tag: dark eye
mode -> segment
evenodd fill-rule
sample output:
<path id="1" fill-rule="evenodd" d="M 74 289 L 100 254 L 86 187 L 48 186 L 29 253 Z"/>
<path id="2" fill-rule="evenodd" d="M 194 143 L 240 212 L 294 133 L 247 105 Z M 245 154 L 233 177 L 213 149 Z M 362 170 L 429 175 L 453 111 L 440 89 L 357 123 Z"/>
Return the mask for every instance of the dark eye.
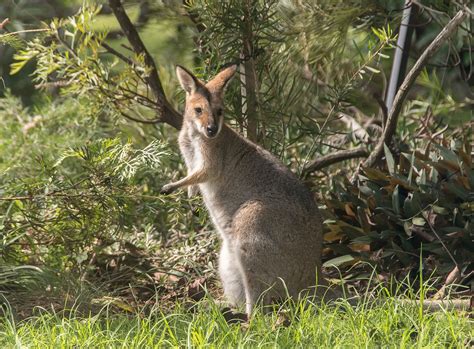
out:
<path id="1" fill-rule="evenodd" d="M 196 106 L 195 111 L 199 116 L 202 112 L 202 108 L 198 107 L 197 108 Z"/>
<path id="2" fill-rule="evenodd" d="M 221 116 L 223 112 L 222 108 L 218 108 L 216 111 L 217 116 Z"/>

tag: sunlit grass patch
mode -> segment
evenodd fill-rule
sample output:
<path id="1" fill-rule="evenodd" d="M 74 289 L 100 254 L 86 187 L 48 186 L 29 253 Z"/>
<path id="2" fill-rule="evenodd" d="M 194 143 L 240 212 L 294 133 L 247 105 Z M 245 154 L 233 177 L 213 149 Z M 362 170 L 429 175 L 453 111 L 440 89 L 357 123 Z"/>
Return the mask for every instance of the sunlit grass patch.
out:
<path id="1" fill-rule="evenodd" d="M 96 348 L 113 347 L 143 348 L 162 347 L 233 347 L 237 346 L 252 347 L 394 347 L 465 347 L 473 336 L 473 323 L 464 312 L 453 311 L 423 312 L 421 317 L 418 304 L 403 304 L 391 297 L 384 300 L 360 302 L 353 307 L 344 299 L 331 304 L 320 305 L 304 303 L 285 305 L 268 315 L 264 315 L 258 310 L 247 326 L 226 323 L 219 306 L 208 298 L 190 308 L 178 302 L 172 311 L 162 311 L 155 309 L 147 314 L 141 312 L 130 315 L 113 314 L 106 307 L 98 315 L 82 317 L 73 313 L 65 315 L 49 312 L 18 322 L 6 315 L 0 323 L 0 347 L 50 348 L 55 347 L 92 347 Z M 281 325 L 281 316 L 287 317 L 289 325 Z"/>

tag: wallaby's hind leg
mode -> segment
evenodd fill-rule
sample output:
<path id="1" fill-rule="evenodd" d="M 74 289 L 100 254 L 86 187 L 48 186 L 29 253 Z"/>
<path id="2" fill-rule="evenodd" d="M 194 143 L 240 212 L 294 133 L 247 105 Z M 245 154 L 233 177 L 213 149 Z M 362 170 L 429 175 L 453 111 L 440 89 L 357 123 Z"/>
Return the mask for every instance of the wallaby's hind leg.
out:
<path id="1" fill-rule="evenodd" d="M 256 276 L 251 273 L 247 273 L 244 277 L 245 294 L 246 312 L 247 316 L 250 317 L 255 306 L 259 302 L 265 306 L 271 304 L 271 299 L 268 288 L 264 286 L 264 285 Z"/>
<path id="2" fill-rule="evenodd" d="M 302 290 L 315 285 L 316 281 L 317 261 L 314 255 L 318 255 L 318 245 L 317 236 L 312 236 L 307 227 L 313 222 L 306 222 L 306 218 L 301 215 L 292 217 L 291 225 L 287 219 L 287 208 L 276 205 L 269 206 L 260 201 L 256 200 L 248 202 L 239 209 L 233 219 L 232 232 L 236 242 L 236 248 L 244 281 L 246 296 L 247 314 L 250 314 L 256 302 L 260 302 L 264 306 L 270 305 L 274 300 L 276 301 L 290 297 L 296 299 Z"/>
<path id="3" fill-rule="evenodd" d="M 221 279 L 223 285 L 224 293 L 233 306 L 240 306 L 245 304 L 246 297 L 245 294 L 243 278 L 239 266 L 238 258 L 225 241 L 224 241 L 220 251 L 219 264 L 219 271 Z"/>

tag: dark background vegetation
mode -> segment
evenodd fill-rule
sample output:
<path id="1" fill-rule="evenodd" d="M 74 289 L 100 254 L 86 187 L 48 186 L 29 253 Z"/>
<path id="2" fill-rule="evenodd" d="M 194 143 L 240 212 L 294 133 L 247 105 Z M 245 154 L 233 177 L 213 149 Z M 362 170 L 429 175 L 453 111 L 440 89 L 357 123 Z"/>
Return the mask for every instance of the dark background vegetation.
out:
<path id="1" fill-rule="evenodd" d="M 227 92 L 226 121 L 245 136 L 273 152 L 312 188 L 325 217 L 324 252 L 322 258 L 329 276 L 360 290 L 367 286 L 367 279 L 388 285 L 395 281 L 416 285 L 421 277 L 433 279 L 434 290 L 450 283 L 464 285 L 463 292 L 472 284 L 474 264 L 474 170 L 472 164 L 473 89 L 472 8 L 468 1 L 414 1 L 408 71 L 451 18 L 463 8 L 468 16 L 428 62 L 410 90 L 399 115 L 395 136 L 385 145 L 382 158 L 370 166 L 360 165 L 377 144 L 386 122 L 384 103 L 403 7 L 402 1 L 309 1 L 126 1 L 122 2 L 150 55 L 143 55 L 123 33 L 112 11 L 119 1 L 91 1 L 87 4 L 74 0 L 5 0 L 0 5 L 0 20 L 10 19 L 0 31 L 0 292 L 21 313 L 40 303 L 62 305 L 81 295 L 88 302 L 110 302 L 125 310 L 137 303 L 156 302 L 166 303 L 183 298 L 200 299 L 203 284 L 214 291 L 217 240 L 199 198 L 188 199 L 183 191 L 166 197 L 158 193 L 163 184 L 184 174 L 185 170 L 177 148 L 175 127 L 184 98 L 173 72 L 176 64 L 187 66 L 205 81 L 228 63 L 239 62 L 240 71 Z M 351 149 L 359 152 L 358 157 L 326 166 L 317 162 L 326 155 Z M 154 59 L 156 71 L 147 59 Z"/>

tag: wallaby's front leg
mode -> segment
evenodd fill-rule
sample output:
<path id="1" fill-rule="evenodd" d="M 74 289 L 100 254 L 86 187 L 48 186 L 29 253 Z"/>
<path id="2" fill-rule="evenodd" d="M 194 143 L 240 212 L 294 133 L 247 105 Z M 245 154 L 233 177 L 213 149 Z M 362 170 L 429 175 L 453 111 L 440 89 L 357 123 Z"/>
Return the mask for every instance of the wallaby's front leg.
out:
<path id="1" fill-rule="evenodd" d="M 199 184 L 207 181 L 208 177 L 207 173 L 204 169 L 200 169 L 193 172 L 184 178 L 176 182 L 166 184 L 162 187 L 161 192 L 163 194 L 168 194 L 181 187 L 186 186 L 190 186 Z"/>
<path id="2" fill-rule="evenodd" d="M 198 195 L 199 191 L 199 187 L 196 185 L 191 185 L 189 186 L 188 187 L 188 198 L 191 198 L 197 195 Z"/>

